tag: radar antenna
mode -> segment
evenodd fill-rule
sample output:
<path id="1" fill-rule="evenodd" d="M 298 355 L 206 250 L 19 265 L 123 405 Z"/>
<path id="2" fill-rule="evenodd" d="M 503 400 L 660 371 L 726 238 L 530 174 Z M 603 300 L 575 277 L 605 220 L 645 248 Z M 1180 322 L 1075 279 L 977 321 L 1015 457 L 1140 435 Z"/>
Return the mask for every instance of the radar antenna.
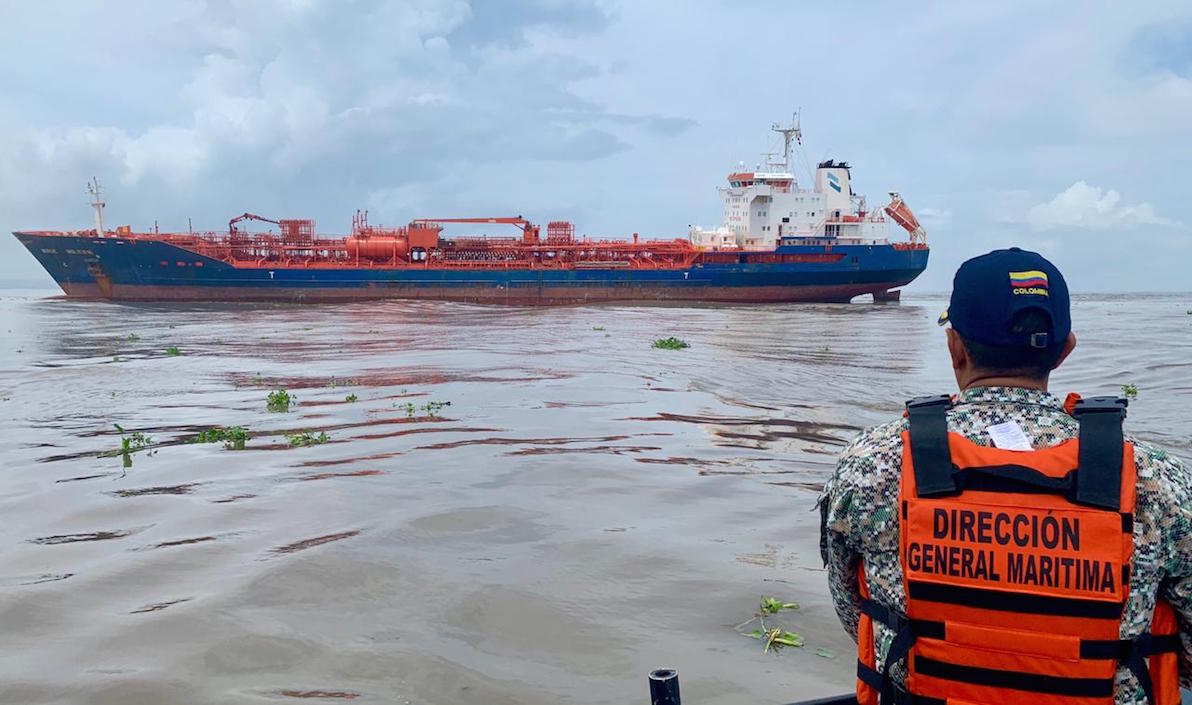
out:
<path id="1" fill-rule="evenodd" d="M 775 168 L 783 168 L 785 171 L 787 166 L 784 162 L 780 162 L 775 159 L 778 155 L 778 153 L 771 152 L 762 153 L 764 165 L 766 166 L 767 172 Z"/>
<path id="2" fill-rule="evenodd" d="M 90 205 L 94 208 L 95 212 L 96 233 L 97 237 L 103 237 L 105 233 L 102 218 L 102 210 L 106 204 L 100 200 L 100 195 L 102 191 L 102 187 L 97 177 L 94 177 L 87 185 L 88 192 L 93 198 Z"/>

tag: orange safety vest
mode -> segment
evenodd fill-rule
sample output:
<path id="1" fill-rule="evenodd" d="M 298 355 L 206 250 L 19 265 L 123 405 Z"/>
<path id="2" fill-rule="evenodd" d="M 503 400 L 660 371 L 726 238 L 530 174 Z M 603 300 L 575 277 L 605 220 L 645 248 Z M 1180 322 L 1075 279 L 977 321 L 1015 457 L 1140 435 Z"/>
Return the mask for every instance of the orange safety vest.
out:
<path id="1" fill-rule="evenodd" d="M 908 429 L 904 434 L 900 497 L 900 555 L 907 606 L 905 614 L 870 599 L 862 567 L 857 698 L 861 705 L 960 705 L 1031 703 L 1041 705 L 1112 705 L 1118 664 L 1129 667 L 1154 705 L 1178 705 L 1178 628 L 1174 610 L 1162 599 L 1156 605 L 1149 632 L 1135 639 L 1120 639 L 1123 610 L 1129 596 L 1136 486 L 1133 446 L 1121 434 L 1126 400 L 1103 397 L 1077 401 L 1072 412 L 1079 422 L 1079 436 L 1044 450 L 1016 451 L 983 447 L 947 429 L 948 396 L 915 399 L 907 403 Z M 896 634 L 880 670 L 874 655 L 874 623 L 885 624 Z M 905 684 L 897 684 L 889 677 L 891 666 L 904 662 Z"/>

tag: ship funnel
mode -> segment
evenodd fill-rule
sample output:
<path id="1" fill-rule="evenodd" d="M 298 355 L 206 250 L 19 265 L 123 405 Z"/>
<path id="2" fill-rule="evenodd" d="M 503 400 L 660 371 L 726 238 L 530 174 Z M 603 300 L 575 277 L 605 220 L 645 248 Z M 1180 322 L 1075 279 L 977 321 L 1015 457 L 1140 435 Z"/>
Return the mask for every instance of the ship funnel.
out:
<path id="1" fill-rule="evenodd" d="M 851 191 L 849 165 L 845 162 L 839 162 L 832 160 L 827 160 L 818 164 L 815 180 L 815 191 L 825 194 L 825 205 L 826 215 L 830 218 L 851 213 Z"/>

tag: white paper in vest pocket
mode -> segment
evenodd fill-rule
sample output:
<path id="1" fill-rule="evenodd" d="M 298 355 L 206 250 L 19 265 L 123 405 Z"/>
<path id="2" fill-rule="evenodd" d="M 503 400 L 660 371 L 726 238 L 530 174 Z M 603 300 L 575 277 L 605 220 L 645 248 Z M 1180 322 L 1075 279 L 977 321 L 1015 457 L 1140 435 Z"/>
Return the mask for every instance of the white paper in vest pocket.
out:
<path id="1" fill-rule="evenodd" d="M 1030 440 L 1016 421 L 1011 421 L 987 427 L 986 431 L 997 448 L 1005 450 L 1028 451 L 1033 449 Z"/>

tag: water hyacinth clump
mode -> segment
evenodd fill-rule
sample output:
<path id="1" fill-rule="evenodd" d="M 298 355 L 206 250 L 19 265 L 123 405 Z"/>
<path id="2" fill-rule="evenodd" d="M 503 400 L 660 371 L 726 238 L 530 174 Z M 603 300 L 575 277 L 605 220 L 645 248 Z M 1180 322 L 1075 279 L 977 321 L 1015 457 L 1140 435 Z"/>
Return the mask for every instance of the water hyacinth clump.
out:
<path id="1" fill-rule="evenodd" d="M 331 438 L 324 432 L 317 433 L 317 435 L 310 431 L 306 431 L 294 434 L 286 434 L 286 438 L 290 446 L 295 447 L 303 447 L 327 443 Z"/>
<path id="2" fill-rule="evenodd" d="M 223 442 L 225 449 L 232 450 L 244 450 L 246 442 L 252 438 L 242 426 L 228 427 L 215 427 L 201 432 L 187 442 L 192 443 L 210 443 Z"/>
<path id="3" fill-rule="evenodd" d="M 293 396 L 283 389 L 270 392 L 267 397 L 267 407 L 269 411 L 279 413 L 284 412 L 288 412 L 290 407 L 295 401 Z"/>
<path id="4" fill-rule="evenodd" d="M 100 456 L 107 457 L 121 456 L 123 467 L 127 469 L 132 466 L 132 454 L 146 450 L 148 455 L 152 455 L 156 452 L 153 448 L 153 439 L 140 431 L 128 432 L 119 424 L 113 424 L 121 438 L 121 448 L 103 453 Z"/>
<path id="5" fill-rule="evenodd" d="M 438 401 L 428 401 L 422 408 L 426 413 L 429 418 L 433 419 L 437 417 L 439 411 L 441 411 L 446 406 L 450 406 L 451 402 L 449 401 L 444 402 Z"/>
<path id="6" fill-rule="evenodd" d="M 447 406 L 451 405 L 451 401 L 437 401 L 431 400 L 419 407 L 410 401 L 399 407 L 396 403 L 394 406 L 405 410 L 407 419 L 417 419 L 419 411 L 423 412 L 427 419 L 433 420 L 438 418 L 438 412 Z"/>
<path id="7" fill-rule="evenodd" d="M 664 339 L 658 339 L 653 342 L 653 348 L 662 349 L 675 350 L 689 348 L 690 346 L 686 341 L 672 336 Z"/>

